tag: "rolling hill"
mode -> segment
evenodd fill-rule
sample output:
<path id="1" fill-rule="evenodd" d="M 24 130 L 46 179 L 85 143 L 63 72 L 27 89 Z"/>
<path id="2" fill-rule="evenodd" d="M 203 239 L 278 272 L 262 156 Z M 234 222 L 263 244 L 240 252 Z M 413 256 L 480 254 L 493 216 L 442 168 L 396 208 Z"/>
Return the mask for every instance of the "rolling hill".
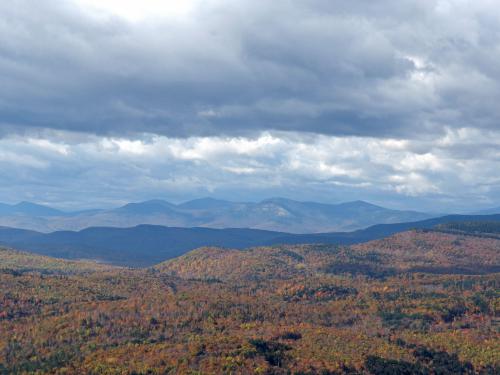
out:
<path id="1" fill-rule="evenodd" d="M 396 233 L 414 229 L 430 229 L 440 224 L 458 222 L 500 222 L 500 215 L 473 216 L 469 215 L 452 215 L 415 222 L 377 225 L 365 229 L 349 232 L 309 234 L 304 235 L 251 229 L 240 229 L 182 228 L 144 225 L 128 228 L 101 227 L 89 228 L 79 231 L 59 231 L 48 233 L 9 228 L 0 228 L 0 244 L 45 255 L 68 259 L 92 259 L 112 264 L 137 267 L 148 266 L 179 256 L 191 250 L 205 246 L 212 246 L 239 249 L 251 247 L 285 244 L 324 244 L 349 245 L 386 237 Z"/>
<path id="2" fill-rule="evenodd" d="M 205 228 L 174 228 L 150 225 L 141 225 L 130 228 L 122 228 L 102 227 L 88 228 L 77 232 L 71 231 L 60 231 L 47 234 L 28 230 L 5 228 L 0 228 L 0 244 L 34 252 L 39 254 L 68 259 L 93 259 L 103 262 L 121 265 L 139 267 L 152 265 L 161 261 L 181 255 L 193 249 L 206 245 L 236 248 L 244 248 L 266 243 L 273 242 L 273 238 L 287 234 L 281 233 L 247 229 L 225 229 L 221 230 Z"/>
<path id="3" fill-rule="evenodd" d="M 72 261 L 61 259 L 5 248 L 0 248 L 0 272 L 11 272 L 14 274 L 37 272 L 43 274 L 60 274 L 69 275 L 84 274 L 99 271 L 99 272 L 119 269 L 117 267 L 98 263 L 91 261 Z"/>
<path id="4" fill-rule="evenodd" d="M 24 253 L 0 251 L 0 374 L 277 374 L 478 374 L 498 374 L 500 370 L 498 328 L 499 273 L 500 265 L 500 239 L 469 235 L 445 233 L 434 230 L 413 230 L 399 233 L 383 239 L 350 246 L 318 245 L 289 245 L 255 248 L 242 251 L 216 248 L 201 248 L 148 269 L 98 268 L 80 271 L 81 262 L 69 262 Z M 38 262 L 43 270 L 31 269 Z"/>
<path id="5" fill-rule="evenodd" d="M 259 247 L 242 250 L 226 250 L 212 247 L 197 249 L 177 258 L 166 261 L 154 267 L 161 272 L 185 278 L 204 279 L 213 279 L 225 281 L 250 280 L 288 279 L 301 276 L 305 277 L 318 273 L 363 275 L 373 277 L 385 277 L 408 272 L 423 272 L 433 274 L 484 274 L 500 272 L 500 239 L 445 233 L 433 231 L 412 230 L 395 234 L 386 238 L 349 246 L 315 245 L 284 245 L 269 247 Z"/>

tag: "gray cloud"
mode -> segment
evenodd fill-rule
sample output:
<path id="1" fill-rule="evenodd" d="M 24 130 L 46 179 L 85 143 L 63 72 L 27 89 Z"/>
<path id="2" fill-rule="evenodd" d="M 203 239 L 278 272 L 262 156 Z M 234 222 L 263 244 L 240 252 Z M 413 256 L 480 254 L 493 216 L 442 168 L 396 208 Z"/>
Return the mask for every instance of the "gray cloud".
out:
<path id="1" fill-rule="evenodd" d="M 198 3 L 188 19 L 177 20 L 160 18 L 146 22 L 131 23 L 116 17 L 84 11 L 71 2 L 51 0 L 38 1 L 15 0 L 0 4 L 0 124 L 3 133 L 46 128 L 133 137 L 143 132 L 178 137 L 225 135 L 254 135 L 263 130 L 306 132 L 334 135 L 409 138 L 442 135 L 445 128 L 496 129 L 500 120 L 499 97 L 500 20 L 494 1 L 405 1 L 387 0 L 375 2 L 313 1 L 231 2 L 220 0 Z"/>
<path id="2" fill-rule="evenodd" d="M 10 136 L 0 141 L 0 196 L 7 201 L 34 200 L 58 206 L 75 207 L 116 205 L 129 201 L 160 197 L 178 201 L 208 195 L 227 199 L 244 200 L 283 195 L 293 198 L 334 202 L 356 199 L 365 199 L 394 207 L 449 211 L 460 209 L 471 210 L 495 205 L 500 199 L 500 180 L 497 173 L 500 156 L 500 132 L 484 132 L 470 128 L 458 130 L 448 129 L 444 135 L 434 140 L 402 140 L 367 137 L 341 137 L 316 135 L 305 137 L 299 133 L 263 133 L 254 137 L 208 137 L 170 138 L 163 136 L 153 136 L 135 140 L 109 137 L 47 133 L 33 137 Z M 469 149 L 476 144 L 492 152 L 472 154 Z"/>
<path id="3" fill-rule="evenodd" d="M 362 198 L 390 206 L 444 211 L 497 205 L 500 200 L 500 106 L 500 15 L 495 1 L 427 0 L 339 1 L 335 0 L 277 1 L 223 0 L 197 1 L 188 17 L 157 17 L 135 22 L 77 5 L 80 0 L 0 1 L 0 198 L 4 201 L 32 200 L 65 207 L 118 205 L 127 201 L 161 197 L 177 201 L 207 195 L 232 199 L 258 199 L 276 195 L 331 202 Z"/>

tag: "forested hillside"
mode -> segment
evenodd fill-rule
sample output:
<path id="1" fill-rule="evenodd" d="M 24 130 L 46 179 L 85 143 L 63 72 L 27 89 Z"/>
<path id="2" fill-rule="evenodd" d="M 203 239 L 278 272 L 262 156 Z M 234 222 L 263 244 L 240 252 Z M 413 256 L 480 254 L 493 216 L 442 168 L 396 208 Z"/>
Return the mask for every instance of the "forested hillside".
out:
<path id="1" fill-rule="evenodd" d="M 500 310 L 500 250 L 500 240 L 436 232 L 409 231 L 385 239 L 349 247 L 325 245 L 296 245 L 256 248 L 244 251 L 203 248 L 148 269 L 131 270 L 76 262 L 63 262 L 42 258 L 46 267 L 34 267 L 27 254 L 4 252 L 0 274 L 0 374 L 33 373 L 44 374 L 323 374 L 497 374 L 500 370 L 500 343 L 498 331 L 498 317 Z M 36 268 L 52 269 L 51 273 Z"/>
<path id="2" fill-rule="evenodd" d="M 473 225 L 479 229 L 483 226 L 494 227 L 500 224 L 500 215 L 478 216 L 451 215 L 422 221 L 393 224 L 381 224 L 353 232 L 296 234 L 244 228 L 229 228 L 223 229 L 166 227 L 154 225 L 141 225 L 129 228 L 95 227 L 76 232 L 70 231 L 61 231 L 50 233 L 44 233 L 14 228 L 0 227 L 0 245 L 26 250 L 38 254 L 73 260 L 86 259 L 127 267 L 143 267 L 152 266 L 163 261 L 180 256 L 194 249 L 206 246 L 240 249 L 252 247 L 290 244 L 318 244 L 351 245 L 385 237 L 413 229 L 423 229 L 443 231 L 438 225 L 457 225 L 465 221 L 467 226 Z M 482 233 L 482 236 L 491 237 L 491 234 Z"/>
<path id="3" fill-rule="evenodd" d="M 449 231 L 460 232 L 466 234 L 479 235 L 477 234 L 486 235 L 491 235 L 500 236 L 500 222 L 492 221 L 480 221 L 476 222 L 472 221 L 464 221 L 466 222 L 444 223 L 437 226 L 436 227 L 437 230 L 445 231 Z"/>
<path id="4" fill-rule="evenodd" d="M 117 269 L 117 267 L 84 260 L 76 261 L 71 261 L 33 254 L 6 248 L 0 247 L 0 272 L 30 273 L 35 272 L 43 274 L 82 274 L 100 271 L 104 271 Z"/>

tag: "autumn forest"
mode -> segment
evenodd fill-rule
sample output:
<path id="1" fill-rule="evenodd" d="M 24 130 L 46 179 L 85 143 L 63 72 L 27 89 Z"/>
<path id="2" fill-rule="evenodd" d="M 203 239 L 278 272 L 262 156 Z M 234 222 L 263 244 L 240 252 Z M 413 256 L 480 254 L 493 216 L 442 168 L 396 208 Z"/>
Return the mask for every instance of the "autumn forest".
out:
<path id="1" fill-rule="evenodd" d="M 433 230 L 403 232 L 384 239 L 351 246 L 315 245 L 292 245 L 235 250 L 215 248 L 202 248 L 150 268 L 129 269 L 88 262 L 72 262 L 5 249 L 0 250 L 0 374 L 390 374 L 498 374 L 500 370 L 500 278 L 500 239 L 464 224 L 458 228 L 437 228 Z"/>

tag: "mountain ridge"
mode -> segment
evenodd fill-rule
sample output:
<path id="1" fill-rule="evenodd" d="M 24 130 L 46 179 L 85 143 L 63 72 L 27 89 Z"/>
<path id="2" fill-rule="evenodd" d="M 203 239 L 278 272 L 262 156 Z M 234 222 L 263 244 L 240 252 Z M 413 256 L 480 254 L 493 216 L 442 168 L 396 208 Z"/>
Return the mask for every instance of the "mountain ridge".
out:
<path id="1" fill-rule="evenodd" d="M 479 211 L 473 212 L 473 214 L 480 215 L 498 214 L 500 214 L 500 206 L 498 207 L 493 207 L 488 209 L 484 209 Z"/>
<path id="2" fill-rule="evenodd" d="M 431 229 L 440 224 L 454 222 L 500 222 L 500 215 L 450 215 L 437 218 L 414 222 L 375 225 L 368 228 L 351 232 L 339 232 L 308 234 L 299 234 L 244 228 L 233 228 L 219 229 L 200 227 L 189 228 L 177 227 L 168 227 L 144 224 L 129 228 L 101 227 L 86 228 L 80 231 L 60 231 L 45 233 L 14 228 L 0 227 L 0 245 L 12 247 L 45 255 L 68 259 L 93 259 L 118 265 L 138 267 L 149 266 L 180 255 L 197 248 L 207 246 L 241 249 L 259 246 L 306 244 L 319 244 L 350 245 L 383 238 L 393 234 L 413 229 Z"/>
<path id="3" fill-rule="evenodd" d="M 17 215 L 30 215 L 53 216 L 63 216 L 66 214 L 65 212 L 48 206 L 26 201 L 22 201 L 13 205 L 2 203 L 0 203 L 0 215 L 10 214 Z"/>
<path id="4" fill-rule="evenodd" d="M 231 227 L 247 228 L 298 233 L 316 233 L 338 231 L 350 231 L 367 227 L 380 223 L 393 223 L 420 220 L 435 216 L 427 213 L 412 211 L 393 210 L 362 201 L 356 201 L 332 204 L 313 202 L 304 202 L 278 197 L 274 197 L 257 202 L 233 202 L 209 198 L 201 198 L 177 204 L 158 199 L 126 204 L 118 208 L 88 210 L 76 212 L 50 211 L 38 209 L 32 215 L 28 209 L 18 213 L 0 208 L 0 225 L 46 232 L 61 230 L 79 230 L 89 227 L 103 226 L 128 227 L 143 224 L 183 227 L 203 227 L 220 229 Z M 7 207 L 15 206 L 3 205 Z"/>

